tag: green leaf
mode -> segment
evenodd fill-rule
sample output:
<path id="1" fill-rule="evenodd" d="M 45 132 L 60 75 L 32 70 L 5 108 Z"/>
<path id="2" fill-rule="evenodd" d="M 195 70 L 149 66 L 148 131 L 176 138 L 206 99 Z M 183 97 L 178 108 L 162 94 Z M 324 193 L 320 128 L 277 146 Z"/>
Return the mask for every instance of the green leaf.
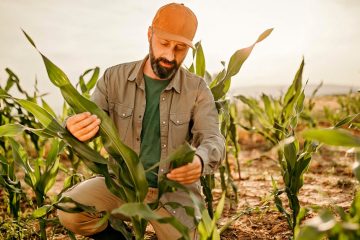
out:
<path id="1" fill-rule="evenodd" d="M 93 68 L 95 69 L 91 69 L 93 72 L 93 74 L 90 79 L 87 83 L 86 86 L 88 90 L 89 91 L 94 88 L 99 77 L 100 68 L 98 67 Z"/>
<path id="2" fill-rule="evenodd" d="M 59 201 L 53 204 L 54 207 L 63 211 L 70 213 L 75 213 L 84 212 L 84 211 L 88 213 L 96 213 L 98 212 L 94 206 L 88 206 L 80 203 L 76 201 L 71 198 L 66 196 L 62 196 L 59 200 Z"/>
<path id="3" fill-rule="evenodd" d="M 360 113 L 352 115 L 351 115 L 347 117 L 346 117 L 338 122 L 338 123 L 335 124 L 334 128 L 339 128 L 350 123 L 359 116 L 360 116 Z"/>
<path id="4" fill-rule="evenodd" d="M 195 150 L 189 143 L 185 142 L 184 144 L 179 147 L 173 152 L 168 156 L 167 160 L 164 161 L 169 162 L 171 162 L 171 167 L 172 169 L 180 167 L 184 165 L 192 162 L 195 154 Z"/>
<path id="5" fill-rule="evenodd" d="M 25 130 L 25 127 L 19 124 L 8 124 L 0 126 L 0 137 L 12 137 L 17 135 L 21 133 Z"/>
<path id="6" fill-rule="evenodd" d="M 201 43 L 202 42 L 199 42 L 195 44 L 196 50 L 196 74 L 201 77 L 204 77 L 205 73 L 206 66 L 205 63 L 205 58 Z"/>
<path id="7" fill-rule="evenodd" d="M 43 108 L 54 117 L 56 117 L 56 115 L 54 111 L 53 110 L 43 98 L 41 98 Z"/>
<path id="8" fill-rule="evenodd" d="M 335 220 L 333 215 L 328 211 L 323 211 L 319 216 L 315 217 L 308 221 L 305 225 L 300 231 L 298 235 L 297 237 L 296 235 L 296 240 L 306 240 L 311 239 L 318 240 L 323 239 L 323 237 L 327 231 L 329 231 L 336 226 L 336 220 Z"/>
<path id="9" fill-rule="evenodd" d="M 143 203 L 125 203 L 120 207 L 116 209 L 115 209 L 110 213 L 115 214 L 121 214 L 128 217 L 132 218 L 133 217 L 139 217 L 143 218 L 147 220 L 155 220 L 160 223 L 169 223 L 181 233 L 183 238 L 186 239 L 190 239 L 189 234 L 189 229 L 179 222 L 176 218 L 172 217 L 163 217 L 157 214 L 153 211 L 150 208 L 147 204 Z"/>
<path id="10" fill-rule="evenodd" d="M 20 99 L 16 99 L 16 102 L 29 112 L 31 112 L 39 121 L 45 128 L 51 132 L 60 134 L 63 133 L 63 128 L 59 122 L 48 112 L 35 103 L 32 102 L 27 100 Z"/>
<path id="11" fill-rule="evenodd" d="M 293 169 L 295 168 L 295 166 L 297 158 L 297 150 L 294 142 L 292 142 L 288 144 L 285 144 L 284 149 L 284 155 L 286 160 L 290 165 L 292 170 Z"/>
<path id="12" fill-rule="evenodd" d="M 217 100 L 221 98 L 226 94 L 230 87 L 231 79 L 231 77 L 237 74 L 240 70 L 244 62 L 246 61 L 253 49 L 256 44 L 264 39 L 269 36 L 273 29 L 269 29 L 265 31 L 258 37 L 257 41 L 250 46 L 249 47 L 238 50 L 231 56 L 227 69 L 226 74 L 223 79 L 219 80 L 216 85 L 211 88 L 211 90 L 213 94 L 215 100 Z"/>
<path id="13" fill-rule="evenodd" d="M 341 129 L 310 129 L 302 131 L 302 134 L 305 138 L 310 139 L 316 140 L 320 142 L 324 143 L 328 145 L 340 146 L 353 147 L 360 147 L 360 137 L 355 135 L 353 135 L 346 131 Z"/>
<path id="14" fill-rule="evenodd" d="M 28 34 L 22 29 L 22 31 L 28 40 L 31 44 L 32 46 L 36 48 L 36 46 L 34 42 Z"/>
<path id="15" fill-rule="evenodd" d="M 32 217 L 35 218 L 41 218 L 43 217 L 51 211 L 53 207 L 51 206 L 53 205 L 43 205 L 42 207 L 38 208 L 32 213 Z"/>
<path id="16" fill-rule="evenodd" d="M 34 171 L 27 160 L 27 155 L 25 151 L 18 142 L 13 139 L 14 138 L 9 137 L 8 139 L 12 148 L 12 152 L 14 160 L 17 164 L 18 164 L 24 169 L 25 173 L 25 182 L 29 185 L 34 189 L 37 184 L 38 179 L 36 177 L 34 173 Z"/>
<path id="17" fill-rule="evenodd" d="M 295 99 L 297 99 L 293 97 L 299 95 L 302 87 L 302 77 L 304 65 L 304 58 L 303 58 L 299 68 L 294 78 L 292 83 L 289 87 L 284 97 L 283 103 L 284 101 L 285 106 L 290 104 L 290 100 Z"/>

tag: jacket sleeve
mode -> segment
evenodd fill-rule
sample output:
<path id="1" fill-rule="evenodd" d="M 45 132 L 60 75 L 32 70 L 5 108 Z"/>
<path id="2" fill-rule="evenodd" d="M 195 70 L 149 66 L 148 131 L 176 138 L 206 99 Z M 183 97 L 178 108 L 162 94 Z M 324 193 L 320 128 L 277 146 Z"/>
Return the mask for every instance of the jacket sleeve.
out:
<path id="1" fill-rule="evenodd" d="M 213 96 L 209 88 L 206 84 L 204 80 L 201 80 L 199 87 L 198 95 L 197 96 L 193 113 L 193 125 L 191 131 L 193 138 L 193 144 L 196 148 L 195 154 L 199 156 L 203 162 L 203 170 L 202 175 L 212 174 L 216 170 L 220 164 L 221 160 L 225 158 L 225 140 L 220 131 L 219 124 L 219 119 L 218 114 Z"/>

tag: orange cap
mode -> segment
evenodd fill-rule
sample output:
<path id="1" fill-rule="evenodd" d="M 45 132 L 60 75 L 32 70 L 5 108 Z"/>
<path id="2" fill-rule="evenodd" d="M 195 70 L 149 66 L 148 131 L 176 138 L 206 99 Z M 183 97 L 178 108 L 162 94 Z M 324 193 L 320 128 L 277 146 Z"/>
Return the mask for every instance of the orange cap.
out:
<path id="1" fill-rule="evenodd" d="M 191 47 L 194 48 L 192 41 L 195 35 L 197 27 L 197 19 L 194 13 L 187 7 L 183 4 L 174 3 L 170 3 L 161 7 L 157 12 L 153 20 L 152 25 L 153 32 L 160 38 L 182 42 Z"/>

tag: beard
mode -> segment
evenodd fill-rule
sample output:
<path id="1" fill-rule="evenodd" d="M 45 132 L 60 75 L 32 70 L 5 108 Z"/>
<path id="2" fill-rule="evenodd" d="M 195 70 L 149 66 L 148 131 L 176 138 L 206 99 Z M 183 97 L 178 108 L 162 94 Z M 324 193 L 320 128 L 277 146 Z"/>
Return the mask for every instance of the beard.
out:
<path id="1" fill-rule="evenodd" d="M 155 74 L 161 79 L 168 79 L 168 80 L 173 78 L 179 67 L 179 64 L 175 61 L 177 60 L 170 61 L 165 58 L 161 57 L 157 58 L 156 59 L 153 53 L 152 44 L 150 44 L 149 56 L 152 69 Z M 171 67 L 165 67 L 159 64 L 162 62 L 171 65 Z"/>

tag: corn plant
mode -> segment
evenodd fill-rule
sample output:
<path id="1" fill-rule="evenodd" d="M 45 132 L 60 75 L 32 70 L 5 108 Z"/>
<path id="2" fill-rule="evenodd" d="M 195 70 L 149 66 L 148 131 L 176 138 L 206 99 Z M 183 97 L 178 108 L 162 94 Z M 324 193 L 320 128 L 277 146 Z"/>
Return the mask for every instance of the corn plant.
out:
<path id="1" fill-rule="evenodd" d="M 355 240 L 360 238 L 360 194 L 357 190 L 350 209 L 347 213 L 340 207 L 337 208 L 337 212 L 341 219 L 336 218 L 333 213 L 325 209 L 316 217 L 311 219 L 302 227 L 297 226 L 296 240 L 303 240 L 312 239 L 317 240 L 324 239 L 324 237 L 331 239 Z M 340 129 L 310 129 L 303 132 L 304 137 L 318 141 L 328 145 L 354 147 L 357 153 L 353 168 L 354 174 L 358 181 L 360 181 L 360 137 L 352 134 L 347 131 Z"/>
<path id="2" fill-rule="evenodd" d="M 12 149 L 13 161 L 16 162 L 22 168 L 25 174 L 25 181 L 31 188 L 35 192 L 36 202 L 37 206 L 40 207 L 44 205 L 45 198 L 47 193 L 51 188 L 55 182 L 56 178 L 59 168 L 59 161 L 58 154 L 62 149 L 64 145 L 63 142 L 59 142 L 58 140 L 53 140 L 51 147 L 46 159 L 40 158 L 32 159 L 15 139 L 8 137 Z M 15 125 L 5 125 L 0 127 L 0 136 L 9 136 L 14 135 L 19 133 L 19 128 L 11 128 L 11 126 L 17 126 Z M 43 217 L 39 219 L 40 227 L 40 239 L 46 239 L 46 221 Z M 36 162 L 32 167 L 31 162 Z"/>
<path id="3" fill-rule="evenodd" d="M 269 36 L 273 29 L 268 29 L 261 34 L 258 38 L 251 46 L 237 50 L 231 57 L 227 66 L 225 62 L 221 62 L 224 68 L 219 73 L 213 76 L 206 70 L 206 62 L 201 42 L 195 43 L 195 48 L 192 53 L 193 61 L 188 70 L 200 76 L 205 78 L 213 95 L 219 113 L 219 117 L 221 124 L 221 131 L 226 140 L 226 145 L 227 153 L 231 152 L 235 155 L 237 170 L 240 179 L 240 165 L 238 161 L 239 146 L 237 138 L 237 133 L 235 121 L 236 119 L 236 110 L 234 105 L 227 97 L 227 93 L 230 88 L 232 78 L 239 72 L 244 62 L 247 60 L 256 44 L 260 42 Z M 201 181 L 203 188 L 203 192 L 206 198 L 206 200 L 210 217 L 213 217 L 213 211 L 212 204 L 213 200 L 211 191 L 215 185 L 215 179 L 213 174 L 212 174 L 201 177 Z M 226 192 L 227 185 L 231 184 L 235 196 L 237 196 L 237 187 L 233 182 L 233 178 L 231 174 L 229 159 L 226 156 L 225 164 L 220 167 L 221 179 L 221 185 L 224 192 Z"/>
<path id="4" fill-rule="evenodd" d="M 31 128 L 38 127 L 35 120 L 34 116 L 31 114 L 27 114 L 21 106 L 15 102 L 8 98 L 4 98 L 0 97 L 0 125 L 11 123 L 18 123 L 27 126 Z M 8 68 L 4 69 L 8 75 L 8 78 L 4 87 L 0 86 L 0 91 L 6 94 L 16 86 L 17 93 L 22 96 L 26 98 L 27 100 L 35 102 L 40 97 L 46 105 L 46 102 L 41 98 L 45 95 L 40 95 L 37 88 L 37 80 L 35 83 L 35 88 L 34 92 L 32 96 L 28 93 L 21 87 L 19 78 L 13 71 Z M 31 132 L 23 132 L 23 138 L 27 144 L 29 138 L 36 152 L 39 151 L 42 144 L 39 139 L 37 135 Z M 9 149 L 5 149 L 5 143 L 3 139 L 0 139 L 0 146 L 5 153 Z M 28 143 L 28 148 L 33 148 Z"/>
<path id="5" fill-rule="evenodd" d="M 12 158 L 6 159 L 4 156 L 0 155 L 0 185 L 4 192 L 7 197 L 7 211 L 10 216 L 15 219 L 18 219 L 20 212 L 20 204 L 23 193 L 20 182 L 15 175 L 15 166 L 14 162 Z"/>
<path id="6" fill-rule="evenodd" d="M 285 94 L 278 99 L 272 97 L 265 94 L 261 95 L 261 102 L 253 98 L 248 98 L 241 95 L 237 97 L 246 105 L 247 105 L 257 121 L 255 122 L 254 126 L 248 126 L 241 124 L 242 127 L 250 131 L 258 133 L 262 135 L 269 142 L 271 147 L 278 146 L 278 161 L 281 171 L 282 178 L 285 186 L 284 189 L 279 189 L 277 184 L 273 179 L 273 192 L 275 204 L 280 212 L 286 217 L 289 227 L 294 230 L 297 222 L 297 218 L 300 211 L 300 206 L 298 196 L 299 191 L 303 185 L 303 174 L 307 171 L 312 155 L 317 150 L 317 145 L 310 141 L 304 141 L 302 148 L 295 133 L 295 130 L 299 120 L 303 111 L 305 97 L 304 90 L 302 86 L 302 75 L 304 64 L 304 59 L 301 63 L 292 83 Z M 280 195 L 284 193 L 286 194 L 291 212 L 288 212 L 284 207 Z"/>

